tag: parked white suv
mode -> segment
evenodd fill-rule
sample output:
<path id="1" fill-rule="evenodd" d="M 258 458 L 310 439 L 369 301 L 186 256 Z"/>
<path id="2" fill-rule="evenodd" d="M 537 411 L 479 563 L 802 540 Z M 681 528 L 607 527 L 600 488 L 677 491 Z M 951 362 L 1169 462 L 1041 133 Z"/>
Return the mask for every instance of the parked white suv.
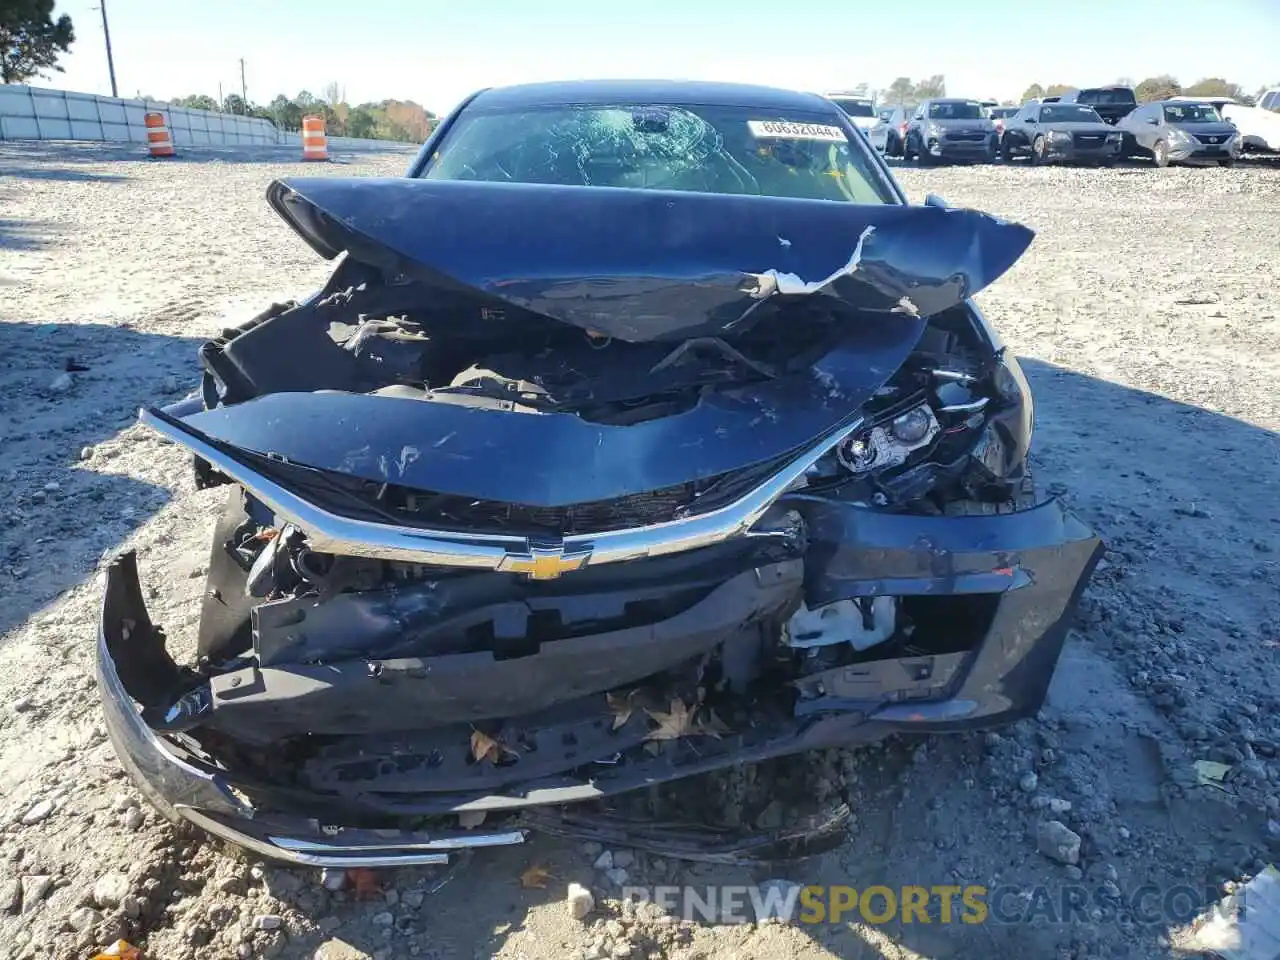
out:
<path id="1" fill-rule="evenodd" d="M 887 127 L 880 123 L 874 99 L 865 96 L 835 92 L 825 94 L 826 98 L 841 108 L 849 118 L 850 122 L 866 135 L 874 148 L 881 153 L 885 153 L 887 142 Z"/>

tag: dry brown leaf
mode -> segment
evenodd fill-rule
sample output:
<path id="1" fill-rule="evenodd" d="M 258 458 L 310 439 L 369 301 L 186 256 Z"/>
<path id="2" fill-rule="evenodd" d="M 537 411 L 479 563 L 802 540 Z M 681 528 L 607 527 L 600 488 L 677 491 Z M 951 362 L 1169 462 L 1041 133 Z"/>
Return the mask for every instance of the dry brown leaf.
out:
<path id="1" fill-rule="evenodd" d="M 476 762 L 483 762 L 486 758 L 495 763 L 503 756 L 503 748 L 498 741 L 479 730 L 473 729 L 470 740 L 470 747 L 473 758 Z"/>
<path id="2" fill-rule="evenodd" d="M 367 868 L 351 868 L 346 871 L 346 878 L 350 884 L 357 900 L 369 899 L 382 896 L 382 885 L 381 880 L 375 871 Z"/>
<path id="3" fill-rule="evenodd" d="M 532 865 L 520 874 L 520 883 L 523 888 L 530 889 L 545 889 L 552 876 L 549 871 L 539 865 Z"/>
<path id="4" fill-rule="evenodd" d="M 670 713 L 665 713 L 645 709 L 649 717 L 659 725 L 651 731 L 646 736 L 646 740 L 667 740 L 676 739 L 689 735 L 692 731 L 693 716 L 681 698 L 673 698 L 670 705 Z"/>
<path id="5" fill-rule="evenodd" d="M 606 697 L 608 705 L 614 715 L 612 729 L 617 730 L 626 724 L 630 719 L 634 711 L 634 701 L 638 691 L 633 689 L 624 696 L 614 693 L 607 693 Z"/>

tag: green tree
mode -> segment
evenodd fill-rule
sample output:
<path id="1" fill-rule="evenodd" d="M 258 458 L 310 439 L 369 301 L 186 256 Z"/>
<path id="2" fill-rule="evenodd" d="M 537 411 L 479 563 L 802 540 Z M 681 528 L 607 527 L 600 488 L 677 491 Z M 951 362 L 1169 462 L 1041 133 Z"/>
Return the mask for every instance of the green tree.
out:
<path id="1" fill-rule="evenodd" d="M 931 77 L 916 84 L 913 93 L 917 102 L 925 99 L 942 97 L 946 96 L 945 79 L 943 75 L 932 75 Z"/>
<path id="2" fill-rule="evenodd" d="M 227 95 L 224 99 L 222 107 L 224 112 L 232 114 L 246 116 L 249 112 L 249 106 L 243 98 L 238 94 L 231 93 Z"/>
<path id="3" fill-rule="evenodd" d="M 1021 98 L 1022 102 L 1043 98 L 1045 94 L 1044 88 L 1038 83 L 1033 82 L 1024 91 Z"/>
<path id="4" fill-rule="evenodd" d="M 371 139 L 376 137 L 377 118 L 367 106 L 361 105 L 352 109 L 348 119 L 348 125 L 349 135 L 356 138 Z"/>
<path id="5" fill-rule="evenodd" d="M 1182 88 L 1175 78 L 1168 74 L 1144 79 L 1136 86 L 1135 93 L 1139 102 L 1149 102 L 1163 100 L 1182 94 Z"/>
<path id="6" fill-rule="evenodd" d="M 70 16 L 65 13 L 53 20 L 54 0 L 0 0 L 0 80 L 4 83 L 22 83 L 47 71 L 63 72 L 56 62 L 59 56 L 68 50 L 75 37 Z"/>
<path id="7" fill-rule="evenodd" d="M 885 92 L 885 100 L 889 103 L 901 106 L 913 102 L 915 85 L 909 77 L 897 77 Z"/>
<path id="8" fill-rule="evenodd" d="M 203 94 L 191 95 L 175 99 L 172 103 L 177 106 L 210 111 L 218 111 L 218 105 L 216 101 L 213 97 Z"/>
<path id="9" fill-rule="evenodd" d="M 1205 97 L 1230 97 L 1234 99 L 1242 99 L 1245 95 L 1243 89 L 1237 84 L 1231 83 L 1221 78 L 1205 78 L 1186 88 L 1183 92 L 1187 95 Z"/>
<path id="10" fill-rule="evenodd" d="M 279 94 L 272 100 L 269 109 L 273 121 L 279 129 L 294 131 L 300 129 L 303 112 L 300 106 L 283 94 Z"/>
<path id="11" fill-rule="evenodd" d="M 1048 97 L 1059 96 L 1075 88 L 1066 84 L 1051 84 L 1045 91 L 1044 96 Z"/>

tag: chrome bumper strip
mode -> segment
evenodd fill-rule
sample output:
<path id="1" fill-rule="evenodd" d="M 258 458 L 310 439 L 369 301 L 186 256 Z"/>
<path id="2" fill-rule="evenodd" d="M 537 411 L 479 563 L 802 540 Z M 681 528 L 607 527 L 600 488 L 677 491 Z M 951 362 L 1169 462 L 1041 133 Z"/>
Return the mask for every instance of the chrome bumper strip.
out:
<path id="1" fill-rule="evenodd" d="M 186 429 L 164 421 L 143 408 L 139 419 L 160 435 L 187 448 L 218 471 L 238 483 L 275 513 L 278 523 L 289 522 L 306 533 L 312 550 L 348 556 L 358 556 L 430 565 L 494 570 L 513 569 L 512 557 L 526 560 L 549 546 L 525 537 L 431 530 L 347 518 L 322 509 L 223 453 Z M 709 546 L 746 533 L 782 493 L 803 476 L 809 467 L 863 424 L 861 418 L 821 438 L 780 471 L 736 501 L 714 511 L 651 526 L 566 537 L 550 547 L 553 552 L 576 561 L 573 568 L 654 557 Z M 589 554 L 587 560 L 579 562 L 581 554 Z"/>
<path id="2" fill-rule="evenodd" d="M 524 843 L 526 836 L 523 831 L 515 830 L 439 839 L 434 841 L 407 840 L 401 845 L 390 839 L 383 845 L 333 844 L 297 838 L 269 836 L 264 839 L 247 834 L 190 806 L 179 805 L 174 807 L 179 815 L 213 835 L 270 859 L 285 861 L 301 866 L 351 868 L 361 867 L 372 868 L 448 864 L 450 852 L 487 847 Z"/>

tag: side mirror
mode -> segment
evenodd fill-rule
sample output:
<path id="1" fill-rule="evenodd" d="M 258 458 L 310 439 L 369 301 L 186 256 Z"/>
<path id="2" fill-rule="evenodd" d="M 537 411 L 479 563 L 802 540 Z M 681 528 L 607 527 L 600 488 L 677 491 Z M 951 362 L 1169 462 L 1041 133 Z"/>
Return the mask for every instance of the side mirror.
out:
<path id="1" fill-rule="evenodd" d="M 934 193 L 928 193 L 924 201 L 925 206 L 935 207 L 944 209 L 949 208 L 949 204 L 939 195 Z"/>
<path id="2" fill-rule="evenodd" d="M 1151 125 L 1159 125 L 1159 118 L 1148 118 L 1147 123 Z"/>
<path id="3" fill-rule="evenodd" d="M 1024 123 L 1032 124 L 1036 124 L 1038 121 L 1034 118 L 1029 117 L 1024 119 Z"/>

